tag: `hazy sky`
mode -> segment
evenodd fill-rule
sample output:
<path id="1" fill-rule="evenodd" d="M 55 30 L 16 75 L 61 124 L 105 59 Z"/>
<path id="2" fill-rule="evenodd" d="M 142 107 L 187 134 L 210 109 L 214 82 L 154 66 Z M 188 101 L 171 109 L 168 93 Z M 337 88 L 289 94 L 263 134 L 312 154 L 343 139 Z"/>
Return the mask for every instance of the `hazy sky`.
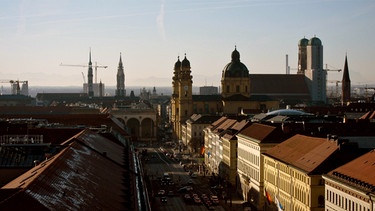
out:
<path id="1" fill-rule="evenodd" d="M 0 0 L 0 80 L 28 80 L 30 86 L 81 86 L 83 82 L 82 71 L 87 79 L 87 68 L 62 66 L 59 64 L 87 65 L 90 47 L 92 52 L 92 61 L 100 65 L 108 65 L 107 69 L 98 68 L 97 79 L 107 86 L 115 86 L 119 57 L 121 52 L 125 70 L 125 86 L 172 86 L 173 67 L 179 55 L 182 60 L 185 54 L 191 63 L 194 86 L 212 85 L 219 86 L 223 67 L 231 60 L 231 54 L 235 46 L 241 55 L 241 60 L 248 68 L 251 73 L 285 73 L 286 54 L 288 54 L 292 74 L 296 74 L 298 47 L 298 41 L 304 37 L 309 39 L 315 36 L 321 39 L 324 50 L 324 63 L 331 69 L 343 69 L 345 57 L 347 53 L 352 84 L 366 84 L 375 83 L 375 0 L 316 0 L 312 1 L 296 0 L 104 0 L 100 1 L 86 0 Z M 342 72 L 328 72 L 328 80 L 342 80 Z"/>

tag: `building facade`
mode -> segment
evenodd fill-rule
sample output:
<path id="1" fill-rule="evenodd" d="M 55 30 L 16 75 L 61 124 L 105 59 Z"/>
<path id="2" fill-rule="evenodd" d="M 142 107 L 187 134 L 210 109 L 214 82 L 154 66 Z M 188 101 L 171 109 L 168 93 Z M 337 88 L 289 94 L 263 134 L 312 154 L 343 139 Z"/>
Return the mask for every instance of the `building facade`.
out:
<path id="1" fill-rule="evenodd" d="M 238 185 L 237 192 L 241 193 L 245 201 L 250 202 L 252 206 L 258 210 L 263 210 L 264 200 L 264 176 L 263 172 L 264 168 L 262 154 L 282 141 L 283 141 L 283 135 L 280 129 L 270 125 L 254 123 L 244 128 L 237 136 L 238 140 L 238 147 L 237 151 L 238 155 L 237 166 L 237 172 L 238 176 L 237 181 Z"/>
<path id="2" fill-rule="evenodd" d="M 323 175 L 325 182 L 325 211 L 338 210 L 351 210 L 366 211 L 375 210 L 375 178 L 372 176 L 375 171 L 375 167 L 374 163 L 375 159 L 375 151 L 371 149 L 371 151 L 346 164 L 337 168 L 325 175 Z"/>
<path id="3" fill-rule="evenodd" d="M 320 138 L 297 134 L 263 153 L 264 161 L 264 195 L 266 198 L 264 205 L 266 209 L 281 207 L 286 211 L 305 210 L 325 210 L 325 185 L 323 175 L 344 164 L 358 156 L 358 149 L 356 144 L 352 144 L 347 140 L 339 139 L 335 137 Z"/>

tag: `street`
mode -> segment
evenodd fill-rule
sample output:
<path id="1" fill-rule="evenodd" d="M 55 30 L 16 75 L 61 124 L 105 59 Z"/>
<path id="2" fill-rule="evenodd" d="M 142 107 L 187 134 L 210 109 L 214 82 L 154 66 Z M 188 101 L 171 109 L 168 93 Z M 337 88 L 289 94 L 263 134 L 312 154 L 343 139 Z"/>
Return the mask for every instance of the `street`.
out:
<path id="1" fill-rule="evenodd" d="M 180 210 L 178 211 L 191 210 L 197 211 L 202 210 L 216 210 L 221 211 L 226 210 L 219 204 L 219 200 L 213 202 L 210 197 L 217 195 L 210 189 L 209 182 L 209 178 L 210 177 L 198 174 L 195 171 L 193 176 L 189 176 L 189 167 L 183 167 L 184 163 L 177 161 L 171 157 L 172 152 L 167 149 L 161 148 L 143 148 L 142 158 L 144 177 L 145 178 L 150 197 L 152 210 L 169 211 Z M 185 166 L 189 166 L 186 163 Z"/>

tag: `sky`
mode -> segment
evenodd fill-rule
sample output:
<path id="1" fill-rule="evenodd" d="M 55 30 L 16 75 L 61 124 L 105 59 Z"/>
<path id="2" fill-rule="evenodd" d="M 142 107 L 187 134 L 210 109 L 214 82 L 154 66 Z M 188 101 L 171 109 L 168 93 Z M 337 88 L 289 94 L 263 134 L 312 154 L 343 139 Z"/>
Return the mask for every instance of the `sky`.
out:
<path id="1" fill-rule="evenodd" d="M 291 74 L 296 74 L 298 55 L 298 41 L 303 38 L 310 39 L 316 35 L 323 43 L 323 63 L 331 70 L 343 69 L 346 55 L 348 59 L 349 71 L 352 85 L 366 85 L 375 84 L 375 0 L 369 0 L 216 0 L 55 0 L 0 0 L 0 80 L 6 87 L 9 80 L 28 81 L 29 86 L 81 86 L 87 78 L 87 67 L 61 66 L 61 64 L 87 66 L 91 48 L 92 63 L 109 68 L 97 68 L 97 82 L 101 81 L 107 86 L 116 86 L 116 77 L 120 54 L 121 53 L 125 74 L 125 86 L 142 86 L 149 87 L 172 86 L 173 67 L 179 56 L 181 60 L 186 56 L 190 62 L 193 79 L 193 86 L 220 86 L 221 74 L 225 65 L 231 61 L 231 54 L 235 47 L 240 52 L 241 60 L 247 67 L 251 74 L 286 74 L 286 54 Z M 330 71 L 327 76 L 329 84 L 342 79 L 342 72 Z"/>

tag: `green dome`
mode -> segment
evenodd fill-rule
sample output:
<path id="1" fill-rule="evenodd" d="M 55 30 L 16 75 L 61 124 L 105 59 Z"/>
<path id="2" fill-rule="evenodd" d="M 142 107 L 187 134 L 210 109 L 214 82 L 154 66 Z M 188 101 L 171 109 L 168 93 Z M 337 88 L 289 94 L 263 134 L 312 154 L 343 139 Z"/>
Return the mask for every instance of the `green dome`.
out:
<path id="1" fill-rule="evenodd" d="M 249 76 L 249 72 L 246 66 L 241 62 L 240 61 L 240 53 L 235 49 L 232 53 L 231 58 L 232 56 L 232 61 L 225 66 L 223 70 L 223 77 L 247 77 Z"/>
<path id="2" fill-rule="evenodd" d="M 321 46 L 322 44 L 321 40 L 319 38 L 315 37 L 314 37 L 310 39 L 308 44 L 314 46 Z"/>
<path id="3" fill-rule="evenodd" d="M 307 46 L 309 41 L 308 39 L 304 38 L 303 38 L 298 42 L 298 46 Z"/>

